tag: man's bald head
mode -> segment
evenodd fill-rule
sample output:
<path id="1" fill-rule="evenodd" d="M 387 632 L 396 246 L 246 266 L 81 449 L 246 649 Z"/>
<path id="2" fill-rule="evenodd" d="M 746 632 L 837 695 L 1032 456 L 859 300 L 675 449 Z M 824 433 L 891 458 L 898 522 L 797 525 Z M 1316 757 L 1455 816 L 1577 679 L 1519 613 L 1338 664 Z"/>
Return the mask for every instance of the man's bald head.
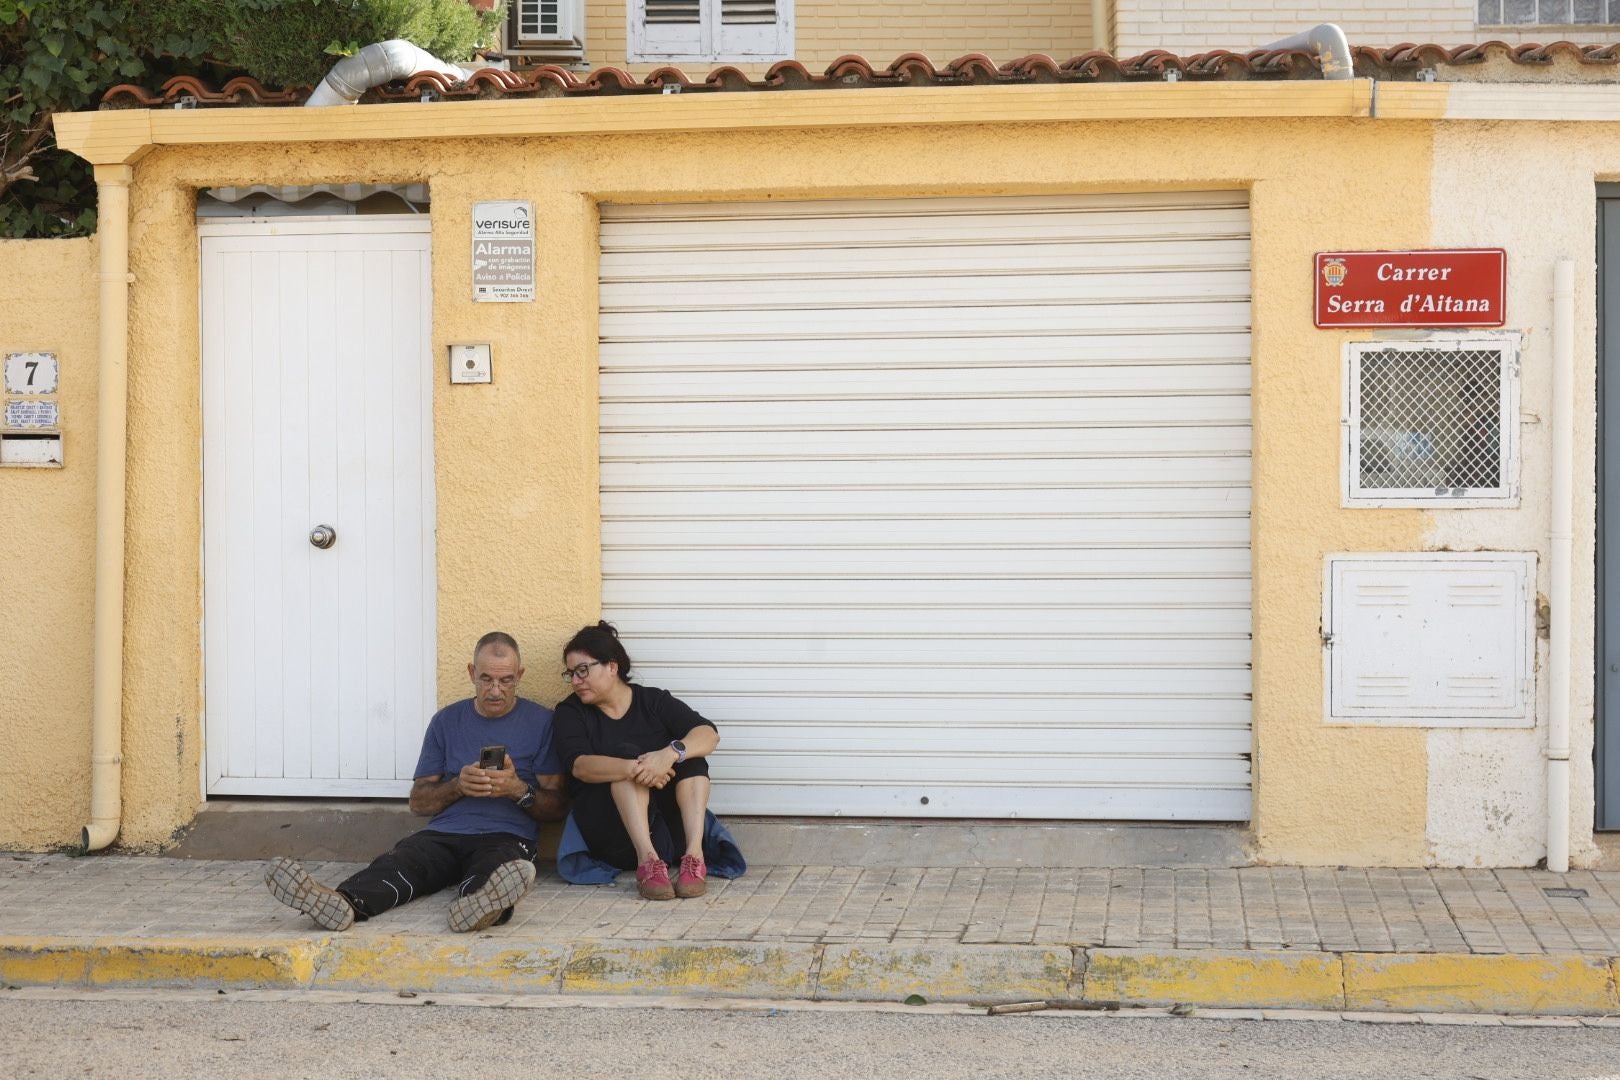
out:
<path id="1" fill-rule="evenodd" d="M 509 634 L 499 631 L 492 631 L 482 636 L 476 643 L 472 662 L 476 664 L 479 657 L 486 649 L 494 649 L 497 654 L 505 654 L 509 652 L 521 666 L 521 654 L 516 640 Z"/>

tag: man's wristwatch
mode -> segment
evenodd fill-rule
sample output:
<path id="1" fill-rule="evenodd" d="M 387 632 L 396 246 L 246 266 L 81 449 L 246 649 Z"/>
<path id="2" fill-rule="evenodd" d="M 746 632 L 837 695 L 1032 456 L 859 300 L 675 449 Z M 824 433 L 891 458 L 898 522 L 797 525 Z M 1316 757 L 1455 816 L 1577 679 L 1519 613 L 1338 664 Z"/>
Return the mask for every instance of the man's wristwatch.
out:
<path id="1" fill-rule="evenodd" d="M 687 749 L 685 743 L 678 739 L 672 741 L 669 746 L 676 754 L 676 764 L 683 763 L 687 755 Z"/>
<path id="2" fill-rule="evenodd" d="M 537 795 L 536 788 L 531 784 L 527 784 L 525 793 L 516 800 L 516 806 L 521 809 L 527 810 L 535 803 Z"/>

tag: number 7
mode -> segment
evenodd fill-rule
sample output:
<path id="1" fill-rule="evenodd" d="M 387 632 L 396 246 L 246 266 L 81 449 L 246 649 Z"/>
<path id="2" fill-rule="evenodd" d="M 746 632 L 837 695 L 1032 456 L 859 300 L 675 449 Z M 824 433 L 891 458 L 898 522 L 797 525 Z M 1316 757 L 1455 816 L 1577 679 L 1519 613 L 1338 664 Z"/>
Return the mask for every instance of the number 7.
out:
<path id="1" fill-rule="evenodd" d="M 34 375 L 39 365 L 39 361 L 29 361 L 24 363 L 28 372 L 28 376 L 25 384 L 31 386 L 34 384 Z"/>

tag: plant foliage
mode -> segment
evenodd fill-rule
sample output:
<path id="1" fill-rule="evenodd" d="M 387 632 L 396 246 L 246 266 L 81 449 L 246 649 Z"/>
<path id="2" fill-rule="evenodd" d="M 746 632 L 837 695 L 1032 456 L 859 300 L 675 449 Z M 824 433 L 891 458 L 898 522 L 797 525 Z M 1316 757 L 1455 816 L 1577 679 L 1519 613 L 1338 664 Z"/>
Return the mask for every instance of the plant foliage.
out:
<path id="1" fill-rule="evenodd" d="M 350 55 L 368 43 L 396 38 L 406 39 L 440 58 L 453 61 L 470 59 L 475 49 L 489 43 L 499 18 L 498 12 L 480 13 L 461 0 L 208 0 L 195 3 L 208 9 L 207 23 L 217 28 L 219 46 L 226 60 L 270 84 L 281 86 L 317 83 L 331 67 L 334 55 Z"/>
<path id="2" fill-rule="evenodd" d="M 249 74 L 272 86 L 312 84 L 323 78 L 335 55 L 347 55 L 374 41 L 404 38 L 448 61 L 465 60 L 492 40 L 500 11 L 478 12 L 464 0 L 0 0 L 0 187 L 0 237 L 75 236 L 95 230 L 94 185 L 88 165 L 55 148 L 49 120 L 54 113 L 94 108 L 107 88 L 126 82 L 154 88 L 175 74 Z"/>

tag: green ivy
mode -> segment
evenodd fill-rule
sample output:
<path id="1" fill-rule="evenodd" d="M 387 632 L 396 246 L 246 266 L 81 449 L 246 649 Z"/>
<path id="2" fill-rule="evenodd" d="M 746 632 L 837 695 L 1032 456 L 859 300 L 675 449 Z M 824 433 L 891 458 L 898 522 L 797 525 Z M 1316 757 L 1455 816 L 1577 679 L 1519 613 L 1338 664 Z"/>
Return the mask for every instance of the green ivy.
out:
<path id="1" fill-rule="evenodd" d="M 173 74 L 198 74 L 220 79 L 244 72 L 274 87 L 317 83 L 339 55 L 349 55 L 371 42 L 402 37 L 446 60 L 465 60 L 493 39 L 500 12 L 478 12 L 464 0 L 0 0 L 0 237 L 79 236 L 95 231 L 94 184 L 87 164 L 55 148 L 49 124 L 53 113 L 94 108 L 105 90 L 124 81 L 154 89 Z"/>

